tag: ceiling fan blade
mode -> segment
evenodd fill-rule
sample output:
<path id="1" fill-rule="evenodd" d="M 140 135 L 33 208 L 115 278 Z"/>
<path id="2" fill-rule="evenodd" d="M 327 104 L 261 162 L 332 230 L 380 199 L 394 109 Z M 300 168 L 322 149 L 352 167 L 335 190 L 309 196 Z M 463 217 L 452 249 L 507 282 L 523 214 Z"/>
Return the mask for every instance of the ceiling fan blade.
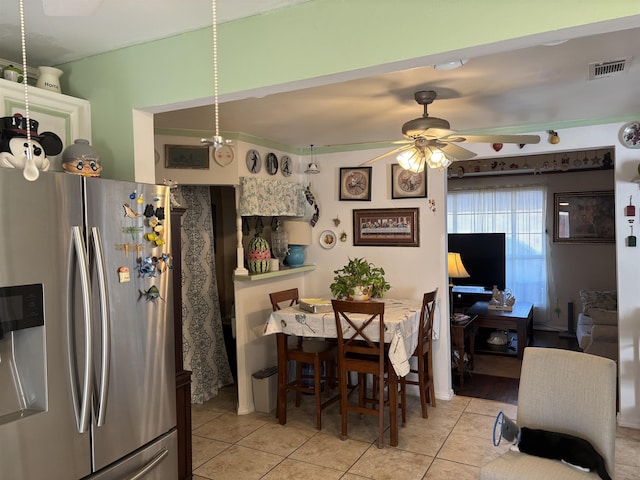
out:
<path id="1" fill-rule="evenodd" d="M 356 142 L 337 144 L 330 144 L 320 145 L 321 148 L 350 147 L 353 146 L 355 147 L 362 146 L 372 146 L 380 144 L 381 148 L 383 146 L 397 144 L 404 144 L 413 143 L 414 139 L 400 139 L 402 140 L 374 141 Z"/>
<path id="2" fill-rule="evenodd" d="M 529 144 L 536 144 L 540 142 L 540 135 L 473 135 L 456 134 L 440 139 L 450 142 L 484 143 L 498 143 Z"/>
<path id="3" fill-rule="evenodd" d="M 459 146 L 451 143 L 440 143 L 439 141 L 437 147 L 444 152 L 444 153 L 453 157 L 457 160 L 468 160 L 476 156 L 476 153 L 470 151 L 465 148 Z"/>
<path id="4" fill-rule="evenodd" d="M 401 152 L 409 149 L 414 147 L 413 143 L 412 143 L 395 149 L 378 156 L 365 162 L 360 164 L 360 166 L 364 166 L 372 164 L 382 159 L 387 157 Z"/>

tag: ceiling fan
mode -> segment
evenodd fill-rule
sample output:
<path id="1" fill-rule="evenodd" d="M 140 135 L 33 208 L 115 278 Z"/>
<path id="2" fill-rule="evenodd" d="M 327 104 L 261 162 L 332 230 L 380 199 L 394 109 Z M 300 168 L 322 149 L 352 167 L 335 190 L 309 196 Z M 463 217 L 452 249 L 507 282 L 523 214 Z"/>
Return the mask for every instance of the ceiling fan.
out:
<path id="1" fill-rule="evenodd" d="M 424 112 L 422 116 L 409 121 L 403 124 L 402 132 L 406 139 L 395 142 L 406 144 L 362 163 L 367 166 L 391 155 L 397 154 L 398 163 L 405 169 L 418 173 L 424 169 L 425 164 L 432 168 L 445 168 L 455 160 L 469 160 L 477 155 L 473 152 L 456 144 L 465 142 L 474 143 L 513 143 L 521 145 L 539 143 L 541 137 L 537 135 L 461 135 L 450 129 L 450 123 L 443 119 L 429 116 L 427 108 L 436 98 L 436 92 L 429 90 L 416 91 L 414 97 L 416 102 L 424 107 Z"/>

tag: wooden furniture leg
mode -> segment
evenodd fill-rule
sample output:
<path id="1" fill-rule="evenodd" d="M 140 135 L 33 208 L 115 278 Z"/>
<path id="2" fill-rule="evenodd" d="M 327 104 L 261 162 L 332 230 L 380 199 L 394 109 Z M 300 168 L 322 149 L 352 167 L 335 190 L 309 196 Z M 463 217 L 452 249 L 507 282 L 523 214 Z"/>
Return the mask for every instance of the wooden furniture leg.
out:
<path id="1" fill-rule="evenodd" d="M 281 425 L 286 424 L 287 385 L 288 379 L 287 364 L 288 366 L 287 351 L 287 335 L 283 333 L 277 333 L 277 348 L 278 370 L 277 406 L 276 413 L 277 416 Z"/>

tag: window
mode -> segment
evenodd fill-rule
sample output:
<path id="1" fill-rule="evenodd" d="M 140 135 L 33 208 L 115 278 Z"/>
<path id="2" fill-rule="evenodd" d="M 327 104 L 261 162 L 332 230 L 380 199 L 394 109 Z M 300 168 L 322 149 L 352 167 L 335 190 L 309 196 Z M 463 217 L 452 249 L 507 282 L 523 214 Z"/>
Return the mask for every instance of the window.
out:
<path id="1" fill-rule="evenodd" d="M 528 186 L 524 187 L 450 191 L 447 200 L 447 233 L 506 233 L 506 284 L 516 298 L 533 303 L 539 318 L 548 318 L 548 301 L 546 255 L 547 250 L 545 229 L 546 207 L 546 188 L 541 186 Z"/>

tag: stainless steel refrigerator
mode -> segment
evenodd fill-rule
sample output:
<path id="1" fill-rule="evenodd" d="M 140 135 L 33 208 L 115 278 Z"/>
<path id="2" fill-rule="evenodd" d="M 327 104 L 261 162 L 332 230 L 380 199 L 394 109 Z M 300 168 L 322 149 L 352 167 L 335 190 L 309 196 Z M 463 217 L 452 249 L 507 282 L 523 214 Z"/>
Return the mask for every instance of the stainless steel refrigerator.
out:
<path id="1" fill-rule="evenodd" d="M 0 168 L 0 480 L 27 480 L 120 479 L 161 480 L 177 478 L 177 449 L 171 277 L 169 194 L 167 187 L 115 181 L 60 173 L 42 173 L 36 182 L 26 182 L 19 170 Z"/>

